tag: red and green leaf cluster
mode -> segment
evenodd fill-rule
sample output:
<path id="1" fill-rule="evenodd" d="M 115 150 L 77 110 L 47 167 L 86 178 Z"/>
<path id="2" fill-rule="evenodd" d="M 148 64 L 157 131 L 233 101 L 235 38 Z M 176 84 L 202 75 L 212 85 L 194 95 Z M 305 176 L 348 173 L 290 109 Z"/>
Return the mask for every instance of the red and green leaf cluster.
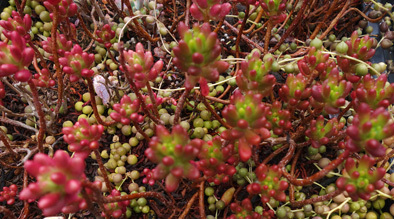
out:
<path id="1" fill-rule="evenodd" d="M 178 26 L 179 33 L 182 39 L 179 41 L 178 46 L 174 47 L 173 50 L 174 57 L 173 62 L 180 70 L 186 73 L 185 88 L 191 90 L 198 81 L 201 88 L 201 93 L 205 96 L 209 94 L 209 89 L 207 84 L 207 80 L 213 82 L 219 80 L 219 74 L 225 72 L 229 66 L 228 62 L 220 61 L 221 46 L 216 33 L 211 31 L 209 23 L 204 23 L 201 27 L 196 23 L 191 31 L 182 21 Z"/>
<path id="2" fill-rule="evenodd" d="M 31 79 L 31 75 L 30 71 L 25 68 L 32 63 L 34 56 L 34 51 L 31 47 L 26 47 L 26 42 L 24 38 L 16 31 L 12 31 L 9 36 L 13 44 L 9 45 L 1 40 L 0 45 L 0 77 L 4 77 L 14 75 L 15 79 L 22 82 L 26 82 Z"/>
<path id="3" fill-rule="evenodd" d="M 352 88 L 352 83 L 348 81 L 342 76 L 340 75 L 339 71 L 335 68 L 328 74 L 328 78 L 321 84 L 317 84 L 312 87 L 312 94 L 313 100 L 320 103 L 324 103 L 324 110 L 329 114 L 337 114 L 339 111 L 339 107 L 344 106 L 346 102 L 345 98 L 347 97 Z"/>
<path id="4" fill-rule="evenodd" d="M 45 68 L 41 70 L 42 71 L 34 75 L 32 80 L 34 84 L 38 87 L 53 87 L 56 83 L 52 78 L 51 80 L 50 74 L 48 69 Z"/>
<path id="5" fill-rule="evenodd" d="M 248 55 L 247 61 L 242 61 L 241 68 L 238 72 L 236 79 L 238 87 L 244 92 L 251 91 L 262 94 L 264 96 L 269 96 L 276 81 L 275 76 L 268 73 L 272 70 L 272 65 L 277 64 L 272 55 L 270 54 L 265 55 L 263 59 L 264 63 L 260 58 L 260 51 L 252 51 L 252 53 Z"/>
<path id="6" fill-rule="evenodd" d="M 297 62 L 298 67 L 301 73 L 307 76 L 309 75 L 318 73 L 319 74 L 323 74 L 329 65 L 328 66 L 329 60 L 329 54 L 323 54 L 321 50 L 321 45 L 320 48 L 312 47 L 310 49 L 307 55 L 302 59 Z"/>
<path id="7" fill-rule="evenodd" d="M 64 20 L 68 19 L 68 18 L 76 15 L 78 8 L 77 4 L 72 0 L 45 0 L 43 3 L 44 6 L 51 12 L 52 12 L 56 9 L 55 8 L 59 9 L 57 14 L 60 20 Z M 51 13 L 50 16 L 53 20 L 53 13 Z"/>
<path id="8" fill-rule="evenodd" d="M 111 41 L 114 37 L 115 39 L 115 31 L 112 30 L 110 25 L 109 24 L 105 24 L 102 28 L 101 30 L 97 30 L 96 35 L 98 36 L 97 41 L 100 43 L 105 44 L 103 45 L 107 48 L 110 48 L 112 45 Z"/>
<path id="9" fill-rule="evenodd" d="M 113 108 L 115 112 L 112 112 L 110 115 L 112 119 L 123 124 L 124 125 L 128 125 L 133 121 L 139 123 L 143 121 L 143 116 L 138 114 L 138 112 L 140 108 L 140 103 L 139 99 L 135 99 L 133 102 L 131 99 L 128 95 L 125 95 L 121 98 L 120 103 L 113 104 Z"/>
<path id="10" fill-rule="evenodd" d="M 99 148 L 99 141 L 102 135 L 104 130 L 104 126 L 100 125 L 90 125 L 85 118 L 80 118 L 78 122 L 77 122 L 71 127 L 64 127 L 62 131 L 64 135 L 63 136 L 64 140 L 69 144 L 69 150 L 75 153 L 75 157 L 80 157 L 83 159 L 87 157 L 91 152 L 91 151 Z"/>
<path id="11" fill-rule="evenodd" d="M 286 1 L 288 0 L 261 0 L 260 3 L 263 10 L 263 16 L 268 17 L 271 22 L 275 24 L 283 22 L 286 18 L 287 16 L 285 12 L 286 6 Z"/>
<path id="12" fill-rule="evenodd" d="M 254 94 L 252 91 L 248 92 L 244 95 L 238 90 L 236 90 L 231 98 L 231 104 L 228 105 L 223 109 L 222 114 L 226 120 L 233 128 L 223 131 L 221 137 L 227 140 L 234 141 L 238 141 L 235 145 L 238 150 L 241 161 L 247 161 L 251 157 L 252 153 L 251 146 L 256 146 L 264 139 L 268 138 L 270 134 L 267 128 L 269 125 L 265 116 L 270 109 L 261 102 L 262 98 L 262 94 Z"/>
<path id="13" fill-rule="evenodd" d="M 33 160 L 26 161 L 24 166 L 26 171 L 35 178 L 36 178 L 37 182 L 31 183 L 24 189 L 20 192 L 19 199 L 24 200 L 33 201 L 39 198 L 38 207 L 43 211 L 43 215 L 48 216 L 55 215 L 61 212 L 66 213 L 73 213 L 78 211 L 81 209 L 86 209 L 87 207 L 85 200 L 79 196 L 82 186 L 82 180 L 85 180 L 84 169 L 85 171 L 85 164 L 83 159 L 79 157 L 70 158 L 67 152 L 61 150 L 57 150 L 52 158 L 45 154 L 40 153 L 35 155 Z"/>
<path id="14" fill-rule="evenodd" d="M 323 116 L 321 114 L 316 120 L 312 120 L 309 127 L 306 131 L 305 134 L 309 139 L 313 147 L 317 148 L 328 143 L 330 138 L 337 135 L 340 130 L 344 127 L 344 123 L 339 123 L 337 119 L 335 118 L 328 120 L 325 125 L 325 120 Z"/>
<path id="15" fill-rule="evenodd" d="M 63 34 L 58 34 L 56 38 L 57 49 L 57 53 L 59 57 L 63 57 L 65 56 L 65 52 L 69 52 L 72 50 L 73 46 L 73 45 L 72 41 L 67 40 L 66 36 Z M 52 42 L 53 38 L 48 36 L 46 41 L 42 41 L 42 47 L 44 50 L 46 52 L 50 54 L 49 59 L 53 61 L 53 51 Z"/>
<path id="16" fill-rule="evenodd" d="M 103 217 L 107 216 L 111 216 L 111 218 L 119 218 L 126 213 L 127 207 L 130 203 L 130 200 L 127 200 L 123 201 L 105 204 L 104 207 L 107 213 L 111 215 L 105 215 L 105 214 L 103 211 L 102 214 Z M 107 196 L 109 198 L 119 196 L 121 196 L 121 192 L 115 189 L 114 188 L 111 192 L 111 194 Z"/>
<path id="17" fill-rule="evenodd" d="M 81 47 L 77 44 L 72 48 L 72 50 L 71 51 L 67 51 L 64 53 L 64 57 L 60 57 L 59 59 L 59 63 L 63 66 L 63 70 L 65 73 L 70 75 L 70 82 L 74 82 L 78 81 L 81 77 L 88 78 L 94 75 L 94 71 L 90 69 L 94 63 L 95 57 L 94 59 L 94 54 L 89 54 L 83 51 Z"/>
<path id="18" fill-rule="evenodd" d="M 156 136 L 152 137 L 149 143 L 149 148 L 145 150 L 145 155 L 153 162 L 158 164 L 156 168 L 152 170 L 152 178 L 156 180 L 165 178 L 165 182 L 167 191 L 172 192 L 176 190 L 181 179 L 185 177 L 191 180 L 197 179 L 200 175 L 199 170 L 191 162 L 197 157 L 204 143 L 201 139 L 196 139 L 190 140 L 187 132 L 182 126 L 178 125 L 174 126 L 171 133 L 163 126 L 159 125 L 156 128 Z"/>
<path id="19" fill-rule="evenodd" d="M 14 184 L 13 184 L 8 187 L 4 186 L 2 191 L 0 193 L 0 202 L 2 202 L 7 201 L 5 202 L 9 205 L 11 205 L 15 203 L 15 198 L 17 194 L 18 190 L 17 186 Z"/>
<path id="20" fill-rule="evenodd" d="M 348 127 L 346 131 L 348 136 L 351 137 L 347 140 L 346 145 L 347 149 L 355 152 L 364 150 L 371 155 L 377 157 L 385 156 L 386 148 L 379 142 L 384 139 L 388 138 L 394 135 L 394 123 L 389 123 L 390 117 L 390 113 L 384 109 L 386 108 L 381 107 L 373 111 L 366 103 L 361 103 L 357 110 L 356 109 L 357 114 L 355 115 L 351 126 Z"/>
<path id="21" fill-rule="evenodd" d="M 275 135 L 281 135 L 283 134 L 285 130 L 289 130 L 291 127 L 291 115 L 289 111 L 284 109 L 282 109 L 282 103 L 278 101 L 274 101 L 276 102 L 273 102 L 266 115 L 267 120 L 269 125 L 267 127 L 271 130 L 272 130 Z"/>
<path id="22" fill-rule="evenodd" d="M 17 11 L 12 11 L 12 17 L 8 18 L 8 20 L 7 21 L 3 20 L 0 21 L 0 26 L 4 28 L 2 32 L 6 38 L 11 39 L 12 39 L 11 32 L 15 31 L 21 36 L 25 38 L 26 40 L 30 40 L 30 36 L 29 32 L 31 28 L 32 24 L 32 20 L 30 16 L 31 15 L 25 14 L 22 20 L 22 18 Z"/>
<path id="23" fill-rule="evenodd" d="M 236 170 L 234 166 L 238 160 L 234 153 L 234 145 L 229 143 L 226 147 L 222 147 L 223 142 L 220 137 L 216 137 L 211 141 L 207 142 L 203 145 L 201 150 L 198 156 L 199 160 L 195 162 L 196 165 L 199 170 L 202 171 L 205 176 L 208 177 L 207 182 L 213 182 L 217 185 L 221 183 L 227 183 L 236 172 Z"/>
<path id="24" fill-rule="evenodd" d="M 345 169 L 343 171 L 343 176 L 338 179 L 337 180 L 336 184 L 338 188 L 346 191 L 353 200 L 357 200 L 361 198 L 365 200 L 369 200 L 372 192 L 381 188 L 385 185 L 381 180 L 387 171 L 381 167 L 371 170 L 375 163 L 375 159 L 366 155 L 365 155 L 358 161 L 358 166 L 353 158 L 348 158 L 345 165 Z"/>
<path id="25" fill-rule="evenodd" d="M 193 4 L 190 7 L 190 12 L 193 17 L 198 20 L 208 22 L 211 20 L 219 21 L 223 19 L 230 12 L 231 8 L 231 4 L 226 2 L 227 3 L 221 3 L 221 0 L 193 0 Z"/>
<path id="26" fill-rule="evenodd" d="M 265 164 L 261 164 L 255 171 L 257 177 L 257 181 L 247 186 L 247 191 L 251 194 L 261 194 L 261 201 L 264 203 L 270 202 L 269 201 L 272 196 L 276 200 L 284 202 L 286 198 L 285 190 L 288 188 L 289 184 L 285 181 L 280 179 L 282 175 L 281 169 L 277 165 L 273 165 L 269 167 Z"/>
<path id="27" fill-rule="evenodd" d="M 300 73 L 295 76 L 293 74 L 289 74 L 287 77 L 286 82 L 279 90 L 279 96 L 292 107 L 296 107 L 302 110 L 308 109 L 309 103 L 308 99 L 311 95 L 311 88 L 307 87 L 307 80 L 303 74 Z"/>
<path id="28" fill-rule="evenodd" d="M 126 64 L 126 70 L 123 65 L 119 68 L 126 72 L 126 76 L 135 83 L 138 88 L 144 88 L 148 82 L 154 80 L 163 68 L 163 61 L 160 60 L 155 63 L 151 52 L 149 51 L 145 52 L 143 45 L 141 43 L 137 43 L 135 51 L 129 50 L 123 52 L 123 56 L 125 60 Z"/>
<path id="29" fill-rule="evenodd" d="M 253 211 L 253 206 L 250 199 L 248 197 L 241 202 L 241 204 L 235 203 L 235 202 L 230 204 L 230 207 L 231 211 L 236 214 L 234 214 L 226 218 L 229 219 L 258 219 L 262 218 L 262 215 L 258 213 Z"/>

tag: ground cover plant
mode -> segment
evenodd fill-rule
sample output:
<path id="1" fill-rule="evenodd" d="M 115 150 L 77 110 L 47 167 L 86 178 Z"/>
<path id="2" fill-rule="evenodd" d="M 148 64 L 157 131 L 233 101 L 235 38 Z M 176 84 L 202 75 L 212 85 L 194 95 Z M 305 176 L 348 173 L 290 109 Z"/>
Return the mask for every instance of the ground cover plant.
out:
<path id="1" fill-rule="evenodd" d="M 391 59 L 376 60 L 376 55 L 393 51 L 394 25 L 392 4 L 369 0 L 310 0 L 232 0 L 191 0 L 9 0 L 0 13 L 0 166 L 0 218 L 41 218 L 45 216 L 62 216 L 66 218 L 313 218 L 394 218 L 394 174 L 392 170 L 394 151 L 394 84 L 389 83 L 394 67 Z"/>

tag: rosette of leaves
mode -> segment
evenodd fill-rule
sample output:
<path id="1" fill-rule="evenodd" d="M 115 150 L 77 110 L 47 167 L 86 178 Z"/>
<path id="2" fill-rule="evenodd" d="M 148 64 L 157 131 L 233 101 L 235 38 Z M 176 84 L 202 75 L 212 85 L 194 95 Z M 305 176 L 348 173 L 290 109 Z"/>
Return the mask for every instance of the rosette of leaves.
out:
<path id="1" fill-rule="evenodd" d="M 50 74 L 48 69 L 44 68 L 46 69 L 42 69 L 41 72 L 38 73 L 34 75 L 32 80 L 34 84 L 38 87 L 52 87 L 57 83 L 52 79 L 50 78 Z"/>
<path id="2" fill-rule="evenodd" d="M 196 165 L 199 170 L 202 171 L 205 176 L 208 177 L 207 182 L 213 182 L 217 185 L 228 182 L 231 177 L 237 172 L 234 166 L 238 160 L 234 153 L 234 144 L 229 144 L 224 147 L 222 147 L 223 142 L 221 140 L 218 136 L 211 141 L 206 142 L 202 147 L 201 151 L 198 155 L 199 160 L 195 162 Z"/>
<path id="3" fill-rule="evenodd" d="M 336 184 L 338 188 L 346 191 L 354 202 L 361 198 L 365 200 L 369 200 L 373 191 L 380 189 L 385 185 L 381 180 L 384 176 L 386 172 L 385 168 L 380 167 L 373 169 L 375 170 L 370 169 L 373 168 L 375 163 L 375 159 L 366 155 L 364 155 L 357 164 L 353 158 L 348 158 L 346 162 L 345 167 L 343 171 L 343 176 L 337 179 Z"/>
<path id="4" fill-rule="evenodd" d="M 287 77 L 286 82 L 279 90 L 279 96 L 286 102 L 291 106 L 294 106 L 302 110 L 306 110 L 309 105 L 309 103 L 308 99 L 311 95 L 311 88 L 305 86 L 307 85 L 307 80 L 303 74 L 300 73 L 296 75 L 290 74 Z"/>
<path id="5" fill-rule="evenodd" d="M 51 12 L 53 12 L 55 9 L 56 8 L 58 9 L 58 13 L 57 13 L 60 20 L 65 20 L 76 15 L 78 8 L 77 4 L 72 0 L 44 0 L 43 3 L 44 6 Z M 50 16 L 53 20 L 53 13 L 51 13 Z"/>
<path id="6" fill-rule="evenodd" d="M 361 103 L 356 110 L 357 114 L 355 115 L 351 126 L 348 127 L 346 131 L 348 136 L 351 137 L 347 140 L 346 145 L 347 149 L 354 151 L 362 151 L 364 150 L 371 155 L 377 157 L 385 156 L 386 148 L 379 142 L 384 139 L 388 138 L 394 135 L 394 122 L 389 123 L 390 117 L 390 113 L 384 109 L 386 108 L 380 107 L 376 110 L 372 110 L 366 103 Z"/>
<path id="7" fill-rule="evenodd" d="M 307 76 L 309 75 L 318 73 L 319 75 L 324 73 L 323 72 L 326 70 L 329 58 L 329 54 L 323 54 L 321 50 L 321 45 L 319 49 L 313 46 L 309 49 L 308 55 L 307 55 L 302 59 L 297 62 L 298 67 L 301 73 Z"/>
<path id="8" fill-rule="evenodd" d="M 104 130 L 104 126 L 100 125 L 90 125 L 85 118 L 81 118 L 71 127 L 63 127 L 62 131 L 64 135 L 63 136 L 64 140 L 69 144 L 69 150 L 75 153 L 75 157 L 80 157 L 84 159 L 91 153 L 91 151 L 99 148 L 99 141 L 101 137 Z"/>
<path id="9" fill-rule="evenodd" d="M 22 82 L 26 82 L 30 80 L 32 76 L 30 72 L 26 67 L 31 64 L 35 54 L 33 49 L 29 47 L 26 47 L 26 43 L 24 38 L 16 31 L 12 31 L 10 34 L 12 44 L 10 45 L 0 40 L 0 77 L 4 77 L 14 75 L 15 79 Z"/>
<path id="10" fill-rule="evenodd" d="M 376 50 L 372 48 L 375 40 L 367 35 L 361 38 L 359 38 L 357 31 L 354 31 L 348 41 L 346 41 L 346 45 L 340 45 L 344 48 L 338 49 L 337 48 L 337 52 L 344 54 L 348 54 L 347 55 L 365 62 L 374 56 Z M 368 73 L 368 70 L 365 65 L 356 61 L 347 59 L 341 56 L 337 56 L 337 62 L 342 71 L 344 72 L 347 79 L 348 80 L 354 83 L 359 81 L 360 78 Z M 360 71 L 361 68 L 366 70 Z"/>
<path id="11" fill-rule="evenodd" d="M 103 217 L 107 216 L 111 216 L 111 218 L 118 218 L 123 217 L 127 210 L 127 206 L 129 206 L 130 202 L 130 200 L 127 200 L 123 201 L 105 204 L 104 207 L 107 213 L 111 215 L 105 215 L 104 211 L 103 213 L 102 211 L 102 215 Z M 107 196 L 109 198 L 118 196 L 122 196 L 121 195 L 120 191 L 113 189 L 111 192 L 111 194 Z"/>
<path id="12" fill-rule="evenodd" d="M 230 204 L 230 208 L 231 210 L 234 214 L 226 218 L 229 219 L 261 219 L 262 217 L 262 215 L 258 213 L 253 211 L 253 206 L 250 199 L 248 198 L 246 198 L 239 204 L 235 202 L 234 202 Z"/>
<path id="13" fill-rule="evenodd" d="M 286 6 L 286 1 L 288 0 L 263 0 L 259 2 L 263 10 L 263 16 L 268 17 L 269 17 L 269 20 L 274 24 L 280 23 L 284 21 L 285 20 L 287 16 L 285 12 Z"/>
<path id="14" fill-rule="evenodd" d="M 145 155 L 153 162 L 159 164 L 156 168 L 152 170 L 152 178 L 156 180 L 165 178 L 166 190 L 173 193 L 178 187 L 179 182 L 183 177 L 194 180 L 200 177 L 200 173 L 196 166 L 191 163 L 198 155 L 204 142 L 200 139 L 196 139 L 190 140 L 187 132 L 182 126 L 178 125 L 174 126 L 171 133 L 163 126 L 159 125 L 156 128 L 156 136 L 152 137 L 149 143 L 149 148 L 145 150 Z"/>
<path id="15" fill-rule="evenodd" d="M 43 215 L 48 216 L 56 215 L 61 212 L 66 214 L 76 212 L 81 209 L 86 209 L 87 205 L 84 199 L 80 197 L 80 193 L 82 186 L 82 181 L 86 178 L 84 174 L 85 166 L 84 160 L 78 157 L 70 158 L 67 152 L 61 150 L 57 150 L 52 158 L 45 154 L 41 153 L 35 155 L 33 160 L 26 161 L 24 165 L 26 171 L 38 181 L 30 184 L 20 192 L 19 198 L 22 200 L 27 200 L 31 202 L 39 198 L 38 207 L 43 211 Z"/>
<path id="16" fill-rule="evenodd" d="M 4 186 L 2 191 L 0 193 L 0 202 L 2 202 L 6 201 L 7 205 L 11 205 L 15 203 L 15 198 L 17 194 L 18 190 L 17 186 L 14 184 L 13 184 L 8 187 Z"/>
<path id="17" fill-rule="evenodd" d="M 131 99 L 128 95 L 124 95 L 121 99 L 120 102 L 113 105 L 114 112 L 111 113 L 110 116 L 112 119 L 123 124 L 124 125 L 128 125 L 133 121 L 139 123 L 143 121 L 143 116 L 138 114 L 138 112 L 140 108 L 140 103 L 139 99 L 135 99 L 133 102 Z"/>
<path id="18" fill-rule="evenodd" d="M 95 58 L 94 59 L 94 54 L 89 54 L 83 51 L 81 47 L 77 44 L 72 48 L 72 50 L 71 51 L 67 51 L 64 53 L 64 57 L 60 57 L 59 59 L 59 63 L 63 66 L 63 70 L 65 73 L 70 75 L 70 82 L 74 82 L 78 81 L 81 77 L 87 78 L 93 76 L 94 72 L 94 71 L 90 69 L 92 66 L 94 62 Z"/>
<path id="19" fill-rule="evenodd" d="M 193 0 L 193 4 L 190 7 L 190 12 L 192 16 L 196 19 L 201 21 L 208 22 L 211 20 L 219 21 L 223 19 L 230 12 L 231 8 L 231 4 L 226 2 L 227 3 L 221 3 L 221 0 Z"/>
<path id="20" fill-rule="evenodd" d="M 286 195 L 284 191 L 288 188 L 289 185 L 287 181 L 281 180 L 282 172 L 278 165 L 274 165 L 269 167 L 265 164 L 261 164 L 255 171 L 257 179 L 257 181 L 247 186 L 247 191 L 251 194 L 261 194 L 261 201 L 264 203 L 268 203 L 271 197 L 279 201 L 284 202 L 286 199 Z"/>
<path id="21" fill-rule="evenodd" d="M 377 109 L 375 108 L 382 107 L 387 108 L 389 105 L 394 103 L 394 84 L 387 83 L 387 75 L 385 74 L 380 75 L 376 80 L 370 75 L 368 74 L 363 77 L 362 82 L 358 84 L 358 86 L 355 91 L 352 92 L 352 98 L 354 99 L 356 106 L 363 102 L 368 104 L 372 109 Z"/>
<path id="22" fill-rule="evenodd" d="M 250 91 L 244 95 L 238 90 L 236 90 L 231 98 L 231 103 L 223 109 L 222 114 L 226 120 L 233 128 L 223 131 L 221 137 L 230 141 L 237 141 L 235 145 L 238 150 L 241 161 L 245 162 L 252 156 L 252 150 L 251 146 L 256 146 L 263 140 L 271 136 L 267 128 L 268 124 L 265 116 L 270 109 L 261 102 L 263 96 L 260 94 L 255 94 Z"/>
<path id="23" fill-rule="evenodd" d="M 324 110 L 329 114 L 337 114 L 339 111 L 339 107 L 344 106 L 346 102 L 345 98 L 346 98 L 352 88 L 352 83 L 344 79 L 339 73 L 338 69 L 333 69 L 329 74 L 327 79 L 321 84 L 317 84 L 312 87 L 312 96 L 315 101 L 322 103 L 324 103 Z"/>
<path id="24" fill-rule="evenodd" d="M 72 42 L 67 40 L 67 39 L 64 34 L 60 34 L 56 36 L 57 50 L 57 55 L 58 53 L 59 57 L 63 57 L 65 56 L 65 52 L 69 52 L 72 50 L 73 46 Z M 46 53 L 53 54 L 52 42 L 53 38 L 51 37 L 47 37 L 47 39 L 48 40 L 42 41 L 42 47 Z M 53 55 L 51 55 L 50 54 L 49 59 L 53 61 Z"/>
<path id="25" fill-rule="evenodd" d="M 98 35 L 97 41 L 102 44 L 108 49 L 112 46 L 111 40 L 114 38 L 115 38 L 115 31 L 112 30 L 110 25 L 109 24 L 105 24 L 102 28 L 101 30 L 97 30 L 96 33 L 97 37 Z"/>
<path id="26" fill-rule="evenodd" d="M 291 127 L 291 123 L 290 118 L 291 120 L 291 115 L 289 111 L 284 109 L 282 109 L 282 103 L 278 101 L 275 101 L 269 109 L 266 115 L 267 120 L 269 125 L 268 126 L 270 130 L 272 130 L 275 135 L 282 135 L 285 130 L 289 130 Z"/>
<path id="27" fill-rule="evenodd" d="M 268 73 L 272 70 L 272 66 L 275 62 L 277 64 L 272 54 L 267 54 L 263 57 L 264 62 L 259 58 L 261 54 L 259 51 L 253 51 L 248 56 L 246 61 L 242 61 L 241 65 L 241 69 L 239 70 L 237 75 L 236 80 L 238 86 L 243 92 L 252 91 L 256 93 L 260 93 L 264 96 L 269 96 L 276 81 L 275 76 Z"/>
<path id="28" fill-rule="evenodd" d="M 316 120 L 312 120 L 309 127 L 306 131 L 305 134 L 309 139 L 313 147 L 318 148 L 322 145 L 324 145 L 328 143 L 330 138 L 337 135 L 339 131 L 340 130 L 344 127 L 344 123 L 339 123 L 337 119 L 333 118 L 329 120 L 328 120 L 325 125 L 325 120 L 323 116 L 321 114 Z"/>
<path id="29" fill-rule="evenodd" d="M 123 66 L 120 67 L 122 71 L 126 71 L 126 76 L 136 84 L 137 88 L 141 88 L 145 87 L 147 82 L 154 80 L 163 67 L 163 62 L 164 61 L 160 60 L 155 63 L 151 52 L 149 51 L 145 52 L 142 43 L 137 43 L 135 51 L 129 50 L 123 52 L 123 56 L 125 60 L 127 69 L 123 69 Z"/>
<path id="30" fill-rule="evenodd" d="M 31 16 L 27 14 L 26 13 L 22 20 L 22 18 L 17 11 L 12 11 L 12 17 L 8 18 L 8 20 L 1 20 L 0 22 L 0 26 L 1 26 L 5 29 L 1 32 L 5 35 L 4 36 L 11 40 L 12 40 L 11 32 L 15 31 L 21 36 L 23 36 L 26 40 L 30 40 L 30 36 L 29 32 L 31 28 L 32 22 Z"/>
<path id="31" fill-rule="evenodd" d="M 174 47 L 173 50 L 174 57 L 173 62 L 180 70 L 186 73 L 185 89 L 191 90 L 198 81 L 200 85 L 202 95 L 207 96 L 209 93 L 208 81 L 213 82 L 219 80 L 219 74 L 225 72 L 229 66 L 228 62 L 220 61 L 221 46 L 216 33 L 211 31 L 209 23 L 205 23 L 200 27 L 197 23 L 193 25 L 193 29 L 189 30 L 187 26 L 181 21 L 177 28 L 182 39 L 179 41 L 178 46 Z"/>

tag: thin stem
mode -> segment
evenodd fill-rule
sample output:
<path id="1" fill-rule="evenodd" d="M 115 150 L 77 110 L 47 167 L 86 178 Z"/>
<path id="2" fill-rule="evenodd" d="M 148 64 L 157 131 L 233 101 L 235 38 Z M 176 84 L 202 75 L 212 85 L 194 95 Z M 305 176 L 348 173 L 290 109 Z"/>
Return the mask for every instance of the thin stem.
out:
<path id="1" fill-rule="evenodd" d="M 342 9 L 332 21 L 327 29 L 320 35 L 319 39 L 324 39 L 324 37 L 328 35 L 328 34 L 337 23 L 339 19 L 343 17 L 344 12 L 346 11 L 349 6 L 351 2 L 350 0 L 347 0 L 346 3 Z"/>
<path id="2" fill-rule="evenodd" d="M 179 219 L 183 219 L 186 218 L 186 217 L 190 210 L 194 202 L 198 195 L 198 192 L 196 192 L 188 202 L 184 210 L 183 209 L 183 213 L 179 216 Z"/>
<path id="3" fill-rule="evenodd" d="M 139 192 L 141 193 L 136 193 L 128 195 L 117 196 L 109 197 L 105 197 L 104 202 L 105 203 L 109 203 L 118 202 L 122 201 L 135 199 L 143 197 L 146 198 L 155 198 L 162 202 L 164 204 L 168 206 L 168 201 L 164 198 L 162 194 L 157 192 Z"/>
<path id="4" fill-rule="evenodd" d="M 204 203 L 204 185 L 205 181 L 204 181 L 200 183 L 199 198 L 199 204 L 200 218 L 205 219 L 206 219 Z"/>
<path id="5" fill-rule="evenodd" d="M 146 83 L 146 84 L 148 91 L 148 93 L 150 97 L 153 107 L 152 110 L 154 114 L 157 118 L 160 118 L 157 108 L 158 108 L 156 99 L 153 91 L 151 87 L 149 82 Z"/>
<path id="6" fill-rule="evenodd" d="M 312 198 L 301 201 L 291 202 L 291 205 L 294 207 L 300 207 L 304 206 L 308 204 L 312 204 L 318 202 L 320 202 L 332 199 L 334 197 L 342 193 L 343 191 L 338 189 L 333 192 L 329 193 L 325 195 L 319 196 Z"/>
<path id="7" fill-rule="evenodd" d="M 240 29 L 239 29 L 235 44 L 236 48 L 236 58 L 239 58 L 239 51 L 240 53 L 239 48 L 240 50 L 239 46 L 240 40 L 243 34 L 242 33 L 249 15 L 249 8 L 250 10 L 249 4 L 246 4 L 246 7 L 245 16 L 242 22 Z M 237 65 L 238 67 L 238 64 Z"/>
<path id="8" fill-rule="evenodd" d="M 268 51 L 270 38 L 271 36 L 271 32 L 273 25 L 271 21 L 269 19 L 267 26 L 267 30 L 265 36 L 264 49 L 264 53 L 267 53 Z"/>
<path id="9" fill-rule="evenodd" d="M 41 107 L 41 104 L 39 98 L 37 89 L 35 85 L 32 80 L 29 80 L 28 83 L 32 93 L 33 98 L 33 102 L 39 118 L 39 125 L 40 125 L 37 138 L 37 145 L 40 153 L 44 152 L 43 147 L 43 140 L 46 129 L 46 125 L 45 116 L 43 111 Z"/>
<path id="10" fill-rule="evenodd" d="M 191 90 L 187 89 L 186 89 L 178 101 L 175 113 L 174 120 L 174 125 L 180 124 L 179 123 L 180 115 L 182 110 L 187 97 L 189 96 Z"/>
<path id="11" fill-rule="evenodd" d="M 18 160 L 20 159 L 20 155 L 13 150 L 10 144 L 9 140 L 7 136 L 1 128 L 0 131 L 0 139 L 3 143 L 4 145 L 7 149 L 14 157 L 14 158 Z"/>
<path id="12" fill-rule="evenodd" d="M 2 206 L 0 206 L 0 212 L 4 214 L 5 218 L 6 219 L 16 219 L 15 215 L 8 209 L 6 207 Z"/>
<path id="13" fill-rule="evenodd" d="M 216 110 L 212 109 L 211 105 L 209 104 L 204 96 L 202 96 L 202 101 L 203 103 L 206 107 L 211 113 L 222 125 L 228 129 L 231 129 L 232 128 L 229 124 L 224 121 L 223 120 L 215 111 Z"/>
<path id="14" fill-rule="evenodd" d="M 100 171 L 104 179 L 104 181 L 108 190 L 111 191 L 112 191 L 112 185 L 109 180 L 107 173 L 102 161 L 100 153 L 98 150 L 99 149 L 97 149 L 93 151 L 96 157 L 97 162 L 99 166 Z"/>
<path id="15" fill-rule="evenodd" d="M 131 121 L 133 122 L 133 124 L 137 130 L 145 139 L 146 140 L 149 142 L 150 141 L 150 137 L 143 131 L 138 123 L 138 122 Z"/>

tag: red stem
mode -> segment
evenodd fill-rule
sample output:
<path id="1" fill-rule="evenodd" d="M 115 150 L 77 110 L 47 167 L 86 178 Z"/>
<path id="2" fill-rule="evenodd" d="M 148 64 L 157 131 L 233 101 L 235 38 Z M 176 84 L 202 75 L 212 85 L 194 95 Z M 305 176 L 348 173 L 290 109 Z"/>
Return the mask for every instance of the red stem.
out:
<path id="1" fill-rule="evenodd" d="M 40 125 L 38 134 L 37 139 L 37 145 L 40 153 L 44 152 L 43 147 L 43 140 L 46 129 L 46 125 L 45 116 L 43 111 L 41 107 L 41 104 L 39 98 L 37 89 L 35 85 L 32 80 L 29 80 L 28 83 L 32 93 L 33 98 L 33 102 L 39 118 L 39 125 Z"/>
<path id="2" fill-rule="evenodd" d="M 104 181 L 108 190 L 111 191 L 112 189 L 112 185 L 109 180 L 108 177 L 107 173 L 102 161 L 100 153 L 97 149 L 93 151 L 95 152 L 94 153 L 96 157 L 96 159 L 99 165 L 100 171 L 101 172 L 104 179 Z"/>
<path id="3" fill-rule="evenodd" d="M 180 115 L 182 110 L 187 97 L 189 96 L 191 90 L 187 89 L 186 88 L 184 92 L 178 101 L 175 113 L 174 120 L 174 125 L 180 124 L 179 123 Z"/>

